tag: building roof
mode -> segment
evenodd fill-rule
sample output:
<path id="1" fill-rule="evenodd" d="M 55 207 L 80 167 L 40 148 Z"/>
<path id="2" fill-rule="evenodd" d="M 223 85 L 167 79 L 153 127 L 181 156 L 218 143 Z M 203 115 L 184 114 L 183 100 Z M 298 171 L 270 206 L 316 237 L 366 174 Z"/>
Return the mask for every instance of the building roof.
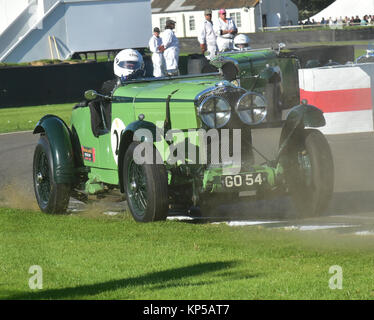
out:
<path id="1" fill-rule="evenodd" d="M 251 7 L 255 7 L 259 2 L 259 0 L 203 0 L 205 1 L 197 0 L 151 0 L 152 13 L 167 13 L 171 12 L 192 11 L 203 11 L 208 8 L 215 9 L 225 8 L 226 9 L 234 8 Z"/>

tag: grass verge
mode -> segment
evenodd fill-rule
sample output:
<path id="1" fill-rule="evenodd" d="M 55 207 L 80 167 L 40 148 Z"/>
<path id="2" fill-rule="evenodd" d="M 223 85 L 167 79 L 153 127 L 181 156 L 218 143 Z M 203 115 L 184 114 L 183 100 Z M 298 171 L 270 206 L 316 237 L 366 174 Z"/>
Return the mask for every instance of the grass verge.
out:
<path id="1" fill-rule="evenodd" d="M 2 242 L 0 249 L 0 299 L 374 299 L 374 281 L 372 275 L 374 260 L 373 242 L 329 232 L 310 233 L 251 227 L 232 227 L 222 224 L 195 224 L 172 221 L 144 224 L 136 223 L 126 214 L 119 217 L 89 217 L 80 215 L 52 216 L 32 211 L 0 208 L 0 231 Z M 35 265 L 41 266 L 43 274 L 43 289 L 31 290 L 29 286 L 29 268 Z M 343 289 L 330 290 L 328 281 L 333 275 L 328 272 L 332 265 L 340 265 L 343 270 Z"/>
<path id="2" fill-rule="evenodd" d="M 0 133 L 4 133 L 30 130 L 34 129 L 36 124 L 44 115 L 48 114 L 52 114 L 56 115 L 60 117 L 68 124 L 70 124 L 70 121 L 72 110 L 74 103 L 68 104 L 60 104 L 52 105 L 36 106 L 24 107 L 4 108 L 0 108 Z"/>

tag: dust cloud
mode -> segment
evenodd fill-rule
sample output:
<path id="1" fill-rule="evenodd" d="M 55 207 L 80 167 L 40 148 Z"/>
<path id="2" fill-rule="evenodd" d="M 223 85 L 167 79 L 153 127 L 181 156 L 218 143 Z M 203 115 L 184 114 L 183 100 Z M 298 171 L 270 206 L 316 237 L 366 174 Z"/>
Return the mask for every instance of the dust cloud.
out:
<path id="1" fill-rule="evenodd" d="M 33 191 L 33 190 L 28 188 L 23 184 L 17 181 L 12 181 L 6 183 L 0 187 L 0 207 L 6 207 L 16 209 L 20 209 L 39 210 Z"/>
<path id="2" fill-rule="evenodd" d="M 122 217 L 126 215 L 127 207 L 126 203 L 120 199 L 114 199 L 111 197 L 102 199 L 90 200 L 87 203 L 77 202 L 72 198 L 70 202 L 68 211 L 73 214 L 77 214 L 81 216 L 95 218 L 95 217 L 112 216 Z"/>

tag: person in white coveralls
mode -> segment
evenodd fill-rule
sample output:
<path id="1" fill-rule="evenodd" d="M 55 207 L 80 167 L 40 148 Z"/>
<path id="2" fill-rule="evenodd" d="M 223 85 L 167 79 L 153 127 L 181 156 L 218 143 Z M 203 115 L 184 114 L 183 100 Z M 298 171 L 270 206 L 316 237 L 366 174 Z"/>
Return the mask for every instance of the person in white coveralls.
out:
<path id="1" fill-rule="evenodd" d="M 162 77 L 166 74 L 164 74 L 165 62 L 163 54 L 164 50 L 163 46 L 162 45 L 162 40 L 160 37 L 160 30 L 157 26 L 153 30 L 153 34 L 149 41 L 149 46 L 151 53 L 152 51 L 153 73 L 154 77 Z"/>
<path id="2" fill-rule="evenodd" d="M 212 10 L 207 8 L 204 12 L 205 18 L 202 28 L 199 33 L 198 36 L 198 41 L 199 41 L 202 54 L 204 54 L 206 51 L 210 54 L 206 57 L 210 60 L 213 59 L 216 55 L 218 50 L 216 40 L 216 35 L 213 28 L 212 17 Z"/>
<path id="3" fill-rule="evenodd" d="M 216 24 L 214 28 L 217 38 L 217 44 L 219 52 L 230 51 L 228 50 L 233 50 L 234 46 L 233 45 L 233 40 L 235 36 L 237 33 L 237 29 L 234 21 L 230 18 L 226 18 L 226 10 L 224 9 L 220 9 L 219 12 L 219 17 L 217 25 Z"/>
<path id="4" fill-rule="evenodd" d="M 164 52 L 164 56 L 166 67 L 166 71 L 167 75 L 178 75 L 179 73 L 178 67 L 179 53 L 179 42 L 173 30 L 176 22 L 172 20 L 166 20 L 166 29 L 161 33 L 162 43 L 162 47 L 165 51 Z"/>

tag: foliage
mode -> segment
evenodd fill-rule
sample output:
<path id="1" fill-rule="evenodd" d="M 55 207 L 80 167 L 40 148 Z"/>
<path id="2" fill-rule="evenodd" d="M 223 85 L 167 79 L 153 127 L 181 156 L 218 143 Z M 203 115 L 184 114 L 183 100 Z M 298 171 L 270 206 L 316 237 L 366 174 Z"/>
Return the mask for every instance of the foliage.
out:
<path id="1" fill-rule="evenodd" d="M 291 0 L 295 3 L 299 10 L 299 20 L 303 20 L 307 18 L 316 14 L 328 6 L 336 0 Z"/>

